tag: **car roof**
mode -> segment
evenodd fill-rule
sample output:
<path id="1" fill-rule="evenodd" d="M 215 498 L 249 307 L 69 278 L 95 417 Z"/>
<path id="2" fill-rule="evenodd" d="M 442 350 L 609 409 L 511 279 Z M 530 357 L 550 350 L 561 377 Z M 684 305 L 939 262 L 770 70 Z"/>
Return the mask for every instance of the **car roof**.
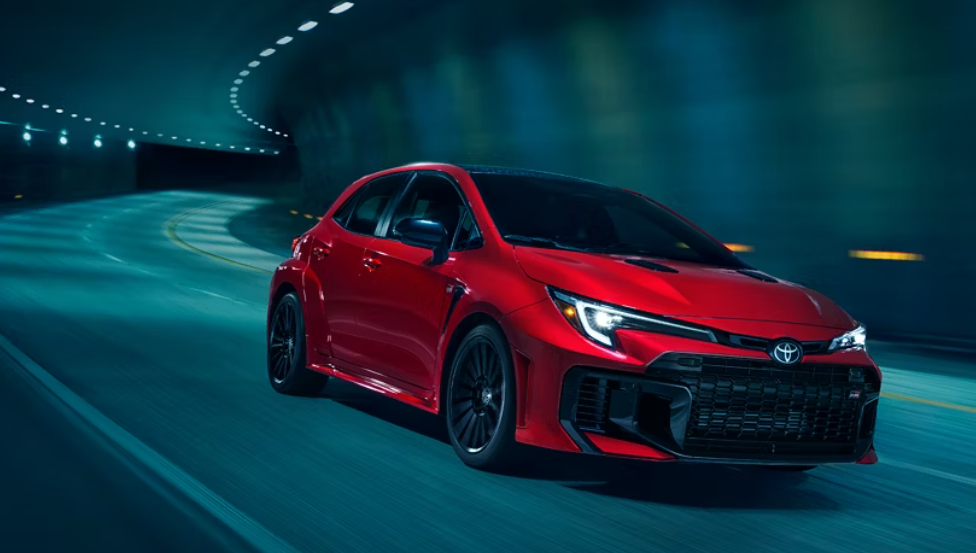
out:
<path id="1" fill-rule="evenodd" d="M 592 184 L 609 187 L 609 186 L 595 181 L 556 173 L 532 170 L 492 166 L 476 165 L 455 165 L 470 174 L 491 174 L 556 180 L 582 184 Z"/>

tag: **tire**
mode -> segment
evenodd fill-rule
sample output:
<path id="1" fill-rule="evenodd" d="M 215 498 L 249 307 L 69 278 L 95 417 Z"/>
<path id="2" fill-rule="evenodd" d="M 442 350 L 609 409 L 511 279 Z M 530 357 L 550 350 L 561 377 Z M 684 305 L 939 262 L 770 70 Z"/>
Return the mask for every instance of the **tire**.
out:
<path id="1" fill-rule="evenodd" d="M 767 469 L 782 472 L 788 472 L 793 473 L 806 472 L 818 468 L 815 466 L 792 466 L 784 465 L 782 466 L 768 466 L 762 467 Z"/>
<path id="2" fill-rule="evenodd" d="M 518 462 L 518 445 L 515 440 L 516 392 L 513 365 L 507 341 L 501 331 L 493 325 L 485 324 L 473 329 L 462 341 L 453 360 L 447 384 L 446 405 L 446 424 L 451 443 L 460 459 L 469 466 L 488 471 L 500 471 L 511 467 Z"/>
<path id="3" fill-rule="evenodd" d="M 268 336 L 267 353 L 267 367 L 269 381 L 274 390 L 282 394 L 308 396 L 315 395 L 321 391 L 327 382 L 329 376 L 306 368 L 305 328 L 301 304 L 295 293 L 289 293 L 280 299 L 275 308 Z"/>

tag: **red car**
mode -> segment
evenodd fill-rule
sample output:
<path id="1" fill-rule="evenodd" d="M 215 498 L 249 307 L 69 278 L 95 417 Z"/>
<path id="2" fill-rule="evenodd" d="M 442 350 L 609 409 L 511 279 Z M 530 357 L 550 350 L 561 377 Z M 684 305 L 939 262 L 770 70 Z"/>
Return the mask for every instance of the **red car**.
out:
<path id="1" fill-rule="evenodd" d="M 433 413 L 444 413 L 449 438 L 460 458 L 470 466 L 496 470 L 516 459 L 519 443 L 564 451 L 665 461 L 685 461 L 766 465 L 802 470 L 824 463 L 874 463 L 873 435 L 882 374 L 865 349 L 865 329 L 825 296 L 754 269 L 719 242 L 670 209 L 637 193 L 580 179 L 541 172 L 425 163 L 388 170 L 360 179 L 343 192 L 319 224 L 295 241 L 292 257 L 279 266 L 272 280 L 268 314 L 268 374 L 273 389 L 285 394 L 315 394 L 332 375 Z"/>

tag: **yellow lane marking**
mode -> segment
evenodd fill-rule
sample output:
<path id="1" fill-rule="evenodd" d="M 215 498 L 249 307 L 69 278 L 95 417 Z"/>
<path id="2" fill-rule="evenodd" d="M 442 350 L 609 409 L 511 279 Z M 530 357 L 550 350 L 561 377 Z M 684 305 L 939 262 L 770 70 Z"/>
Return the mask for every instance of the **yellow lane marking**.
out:
<path id="1" fill-rule="evenodd" d="M 887 392 L 882 392 L 880 396 L 892 399 L 907 401 L 915 403 L 933 406 L 976 414 L 976 408 L 972 407 L 932 400 L 918 398 L 911 396 Z"/>
<path id="2" fill-rule="evenodd" d="M 187 243 L 178 237 L 176 233 L 176 228 L 182 221 L 199 212 L 221 204 L 227 203 L 230 201 L 222 201 L 195 209 L 176 216 L 169 220 L 166 225 L 166 231 L 168 236 L 172 241 L 181 246 L 197 253 L 204 255 L 213 259 L 251 270 L 269 274 L 273 272 L 268 270 L 243 263 L 220 256 L 203 250 Z"/>
<path id="3" fill-rule="evenodd" d="M 875 260 L 906 261 L 924 261 L 924 255 L 920 254 L 907 252 L 887 251 L 865 250 L 849 250 L 849 257 L 853 258 Z"/>

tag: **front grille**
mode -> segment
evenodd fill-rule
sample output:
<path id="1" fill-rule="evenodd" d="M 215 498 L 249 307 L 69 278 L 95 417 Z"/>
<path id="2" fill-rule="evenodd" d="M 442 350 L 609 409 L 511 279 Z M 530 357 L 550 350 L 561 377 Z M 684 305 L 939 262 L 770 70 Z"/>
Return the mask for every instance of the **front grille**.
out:
<path id="1" fill-rule="evenodd" d="M 681 383 L 692 392 L 692 405 L 683 448 L 690 454 L 717 456 L 762 452 L 768 455 L 791 454 L 847 454 L 853 452 L 858 438 L 858 420 L 864 394 L 876 392 L 879 384 L 876 373 L 869 369 L 823 364 L 803 364 L 786 369 L 762 360 L 703 356 L 700 371 L 679 371 L 650 368 L 647 375 L 655 379 Z"/>
<path id="2" fill-rule="evenodd" d="M 591 376 L 585 376 L 580 383 L 575 412 L 575 420 L 578 426 L 584 431 L 605 432 L 609 416 L 610 398 L 610 389 L 617 382 Z"/>

